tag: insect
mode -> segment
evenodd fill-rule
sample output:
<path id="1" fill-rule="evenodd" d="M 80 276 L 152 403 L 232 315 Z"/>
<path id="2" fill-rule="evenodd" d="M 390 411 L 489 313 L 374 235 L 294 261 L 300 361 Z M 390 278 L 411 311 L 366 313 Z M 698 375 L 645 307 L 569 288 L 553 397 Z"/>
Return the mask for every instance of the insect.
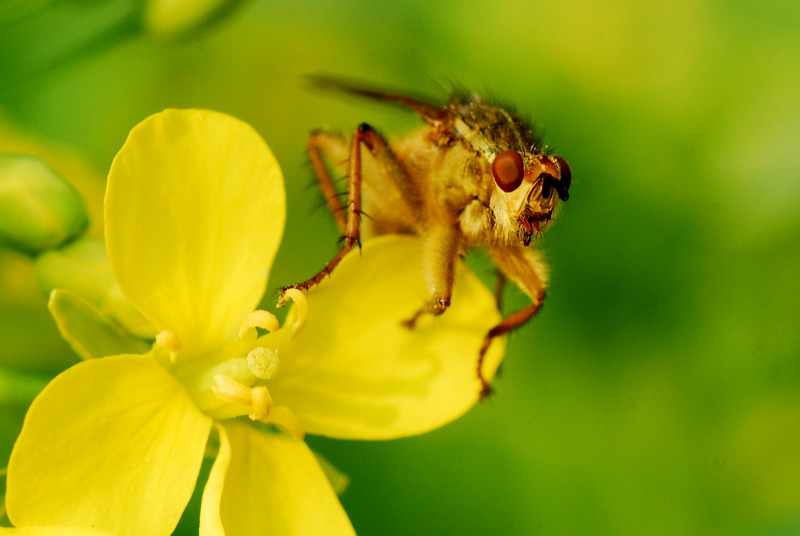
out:
<path id="1" fill-rule="evenodd" d="M 369 218 L 363 222 L 371 234 L 410 233 L 423 237 L 423 269 L 429 297 L 416 313 L 402 324 L 411 329 L 422 314 L 442 314 L 450 304 L 457 258 L 473 248 L 485 248 L 498 268 L 498 302 L 506 279 L 511 281 L 531 299 L 531 304 L 507 316 L 486 334 L 476 362 L 483 397 L 490 393 L 490 385 L 482 373 L 483 358 L 492 339 L 521 326 L 539 310 L 544 299 L 547 280 L 546 267 L 539 252 L 530 246 L 550 225 L 559 202 L 568 200 L 571 181 L 571 169 L 562 157 L 552 154 L 539 136 L 512 109 L 457 91 L 448 102 L 440 104 L 335 78 L 312 77 L 313 85 L 410 108 L 425 121 L 425 127 L 390 142 L 369 125 L 362 122 L 350 137 L 317 130 L 309 136 L 309 158 L 327 204 L 344 236 L 341 249 L 318 274 L 305 282 L 283 288 L 280 305 L 288 288 L 309 289 L 329 275 L 347 252 L 360 244 L 362 207 Z M 335 188 L 332 171 L 345 172 L 348 178 L 347 205 L 343 205 Z"/>

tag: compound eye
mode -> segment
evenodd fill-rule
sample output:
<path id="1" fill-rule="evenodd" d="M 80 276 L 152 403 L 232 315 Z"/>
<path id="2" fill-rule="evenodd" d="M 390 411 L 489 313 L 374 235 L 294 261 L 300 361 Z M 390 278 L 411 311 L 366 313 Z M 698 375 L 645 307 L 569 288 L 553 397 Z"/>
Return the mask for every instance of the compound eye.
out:
<path id="1" fill-rule="evenodd" d="M 497 155 L 494 160 L 492 166 L 492 170 L 494 178 L 499 188 L 506 192 L 511 192 L 517 189 L 522 182 L 525 170 L 522 158 L 519 153 L 513 150 L 508 150 Z"/>
<path id="2" fill-rule="evenodd" d="M 558 156 L 554 156 L 555 161 L 559 168 L 560 172 L 560 187 L 562 191 L 566 193 L 569 188 L 571 184 L 571 171 L 569 166 L 566 161 L 562 158 Z"/>

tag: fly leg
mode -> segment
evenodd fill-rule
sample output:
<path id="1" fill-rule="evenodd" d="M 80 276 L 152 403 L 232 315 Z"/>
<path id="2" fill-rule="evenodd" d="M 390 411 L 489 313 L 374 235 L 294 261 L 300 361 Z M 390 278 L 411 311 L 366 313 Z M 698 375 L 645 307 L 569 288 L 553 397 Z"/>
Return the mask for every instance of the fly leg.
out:
<path id="1" fill-rule="evenodd" d="M 500 311 L 502 310 L 503 296 L 503 292 L 507 280 L 505 274 L 498 272 L 497 277 L 495 291 L 495 297 L 497 309 Z"/>
<path id="2" fill-rule="evenodd" d="M 483 373 L 483 365 L 486 353 L 493 339 L 518 328 L 535 315 L 540 308 L 545 297 L 546 279 L 546 270 L 538 252 L 529 248 L 502 246 L 491 246 L 488 250 L 494 259 L 503 279 L 507 278 L 515 283 L 531 300 L 531 304 L 507 316 L 497 325 L 490 329 L 485 338 L 479 353 L 477 364 L 477 373 L 482 385 L 481 399 L 491 394 L 491 388 Z"/>
<path id="3" fill-rule="evenodd" d="M 428 302 L 410 318 L 402 322 L 402 325 L 408 328 L 413 328 L 421 315 L 426 314 L 440 315 L 450 306 L 455 273 L 455 265 L 462 247 L 462 236 L 460 228 L 457 224 L 451 225 L 438 224 L 428 229 L 423 233 L 423 272 L 429 296 Z"/>
<path id="4" fill-rule="evenodd" d="M 326 201 L 329 209 L 335 219 L 340 232 L 345 234 L 347 223 L 347 217 L 328 168 L 323 158 L 323 152 L 330 158 L 336 159 L 336 163 L 346 163 L 348 158 L 347 140 L 342 137 L 323 131 L 315 131 L 310 135 L 308 148 L 310 160 L 322 194 Z"/>
<path id="5" fill-rule="evenodd" d="M 344 243 L 339 251 L 320 272 L 305 282 L 284 287 L 277 303 L 281 307 L 286 301 L 285 293 L 289 289 L 294 288 L 304 291 L 309 289 L 321 282 L 325 276 L 330 275 L 341 260 L 354 246 L 360 246 L 361 187 L 362 177 L 362 158 L 361 147 L 362 143 L 376 158 L 394 158 L 385 139 L 366 123 L 362 123 L 356 130 L 351 142 L 349 168 L 348 203 L 346 207 L 346 216 L 336 216 L 342 213 L 341 204 L 335 194 L 332 182 L 319 153 L 321 137 L 315 141 L 312 135 L 311 145 L 312 163 L 326 199 L 344 232 Z"/>

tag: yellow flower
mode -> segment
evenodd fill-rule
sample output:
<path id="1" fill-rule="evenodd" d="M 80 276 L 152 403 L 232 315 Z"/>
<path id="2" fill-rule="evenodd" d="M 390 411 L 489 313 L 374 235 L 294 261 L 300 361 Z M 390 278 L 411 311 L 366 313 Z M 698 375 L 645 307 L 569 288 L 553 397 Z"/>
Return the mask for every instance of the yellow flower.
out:
<path id="1" fill-rule="evenodd" d="M 85 527 L 40 527 L 20 528 L 0 527 L 0 536 L 114 536 L 107 532 Z"/>
<path id="2" fill-rule="evenodd" d="M 121 355 L 84 361 L 56 377 L 32 404 L 8 465 L 7 514 L 16 527 L 89 527 L 117 534 L 167 535 L 173 531 L 191 495 L 212 431 L 219 441 L 218 454 L 202 497 L 200 532 L 207 535 L 272 534 L 353 534 L 352 527 L 315 457 L 301 439 L 305 432 L 343 438 L 386 439 L 425 432 L 461 416 L 477 399 L 481 387 L 473 367 L 484 333 L 500 319 L 491 295 L 468 269 L 459 270 L 454 305 L 442 318 L 424 320 L 411 332 L 399 323 L 417 308 L 425 287 L 419 269 L 399 270 L 404 264 L 420 265 L 419 244 L 411 237 L 391 237 L 366 243 L 363 254 L 346 257 L 335 274 L 307 299 L 299 292 L 283 328 L 269 312 L 253 310 L 263 293 L 284 226 L 285 206 L 281 171 L 266 145 L 250 126 L 218 112 L 166 110 L 136 126 L 111 166 L 105 202 L 106 242 L 114 275 L 125 296 L 160 330 L 154 350 L 145 355 Z M 502 340 L 491 348 L 485 375 L 492 376 L 503 354 Z M 243 415 L 274 427 L 254 427 Z"/>

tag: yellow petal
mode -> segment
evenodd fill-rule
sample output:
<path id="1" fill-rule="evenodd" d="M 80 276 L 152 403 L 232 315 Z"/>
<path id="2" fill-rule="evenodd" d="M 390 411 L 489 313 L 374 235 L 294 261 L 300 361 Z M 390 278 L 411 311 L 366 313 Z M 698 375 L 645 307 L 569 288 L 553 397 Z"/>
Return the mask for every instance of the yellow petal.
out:
<path id="1" fill-rule="evenodd" d="M 285 216 L 285 197 L 281 172 L 267 145 L 249 125 L 221 113 L 198 110 L 168 110 L 150 117 L 134 128 L 112 164 L 105 201 L 106 240 L 113 271 L 122 291 L 161 330 L 167 329 L 177 334 L 182 342 L 185 357 L 208 350 L 235 336 L 244 317 L 253 310 L 263 294 L 268 274 L 282 234 Z"/>
<path id="2" fill-rule="evenodd" d="M 413 331 L 402 327 L 401 322 L 414 314 L 425 302 L 426 292 L 422 272 L 421 240 L 406 236 L 385 236 L 366 242 L 361 254 L 354 252 L 346 257 L 330 278 L 308 296 L 310 314 L 308 324 L 291 345 L 281 351 L 281 373 L 268 385 L 275 403 L 291 408 L 303 422 L 307 432 L 343 438 L 386 439 L 421 433 L 440 426 L 462 415 L 478 400 L 480 389 L 476 368 L 480 346 L 488 330 L 501 320 L 493 295 L 468 268 L 459 262 L 451 307 L 439 317 L 422 316 Z M 494 374 L 504 353 L 505 341 L 500 339 L 493 342 L 486 357 L 484 371 L 489 380 Z"/>
<path id="3" fill-rule="evenodd" d="M 355 535 L 354 531 L 331 486 L 313 454 L 303 442 L 281 434 L 263 432 L 243 423 L 228 421 L 219 427 L 221 448 L 203 495 L 200 536 L 249 536 L 255 534 L 268 534 L 272 536 L 324 536 Z"/>
<path id="4" fill-rule="evenodd" d="M 30 527 L 16 528 L 0 527 L 0 536 L 113 536 L 111 533 L 86 527 Z"/>
<path id="5" fill-rule="evenodd" d="M 220 512 L 220 501 L 225 483 L 225 477 L 230 464 L 231 454 L 230 443 L 222 425 L 215 422 L 214 427 L 219 436 L 219 449 L 202 495 L 199 536 L 225 536 L 225 531 L 223 527 Z"/>
<path id="6" fill-rule="evenodd" d="M 86 361 L 78 364 L 56 377 L 32 403 L 9 461 L 6 502 L 9 519 L 17 526 L 88 526 L 119 534 L 142 535 L 169 535 L 175 527 L 192 493 L 202 460 L 211 420 L 197 409 L 177 381 L 150 357 L 125 355 Z"/>

